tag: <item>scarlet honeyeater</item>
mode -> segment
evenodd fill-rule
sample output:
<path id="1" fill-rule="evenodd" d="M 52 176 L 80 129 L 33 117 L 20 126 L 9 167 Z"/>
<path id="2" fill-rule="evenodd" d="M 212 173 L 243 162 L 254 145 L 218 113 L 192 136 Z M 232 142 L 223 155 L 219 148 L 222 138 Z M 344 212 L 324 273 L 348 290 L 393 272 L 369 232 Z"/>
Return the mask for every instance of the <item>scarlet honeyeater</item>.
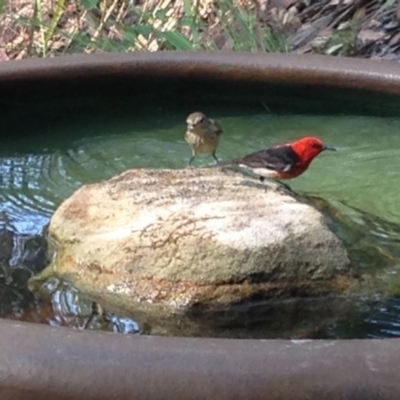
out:
<path id="1" fill-rule="evenodd" d="M 221 135 L 223 131 L 218 121 L 209 118 L 201 112 L 194 112 L 186 118 L 187 128 L 185 135 L 185 139 L 191 147 L 192 152 L 192 156 L 187 165 L 190 165 L 198 153 L 206 153 L 211 154 L 218 164 L 218 161 L 215 153 L 220 140 Z"/>
<path id="2" fill-rule="evenodd" d="M 219 166 L 237 165 L 244 168 L 249 169 L 255 174 L 259 176 L 260 180 L 264 181 L 265 178 L 279 180 L 285 180 L 294 178 L 300 175 L 306 171 L 313 159 L 325 150 L 331 150 L 336 151 L 335 148 L 325 145 L 319 138 L 313 137 L 304 137 L 294 141 L 274 146 L 233 160 L 220 163 Z"/>

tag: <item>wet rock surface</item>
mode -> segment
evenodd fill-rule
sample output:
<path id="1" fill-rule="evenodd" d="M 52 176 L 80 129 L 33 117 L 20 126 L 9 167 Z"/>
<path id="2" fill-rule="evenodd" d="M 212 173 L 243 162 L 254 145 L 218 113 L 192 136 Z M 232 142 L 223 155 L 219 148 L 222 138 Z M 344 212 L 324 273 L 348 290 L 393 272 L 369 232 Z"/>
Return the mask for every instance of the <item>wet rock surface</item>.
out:
<path id="1" fill-rule="evenodd" d="M 53 263 L 29 283 L 33 291 L 51 276 L 72 282 L 78 289 L 110 310 L 123 310 L 141 323 L 159 327 L 157 333 L 171 333 L 170 320 L 174 320 L 173 325 L 188 334 L 193 333 L 193 327 L 208 320 L 215 327 L 214 317 L 219 313 L 223 326 L 235 324 L 243 308 L 239 307 L 239 314 L 227 310 L 233 306 L 292 296 L 318 296 L 347 293 L 356 283 L 346 249 L 328 227 L 321 213 L 287 192 L 277 191 L 242 175 L 217 169 L 149 170 L 129 170 L 106 182 L 84 186 L 62 204 L 53 216 L 49 228 L 50 243 L 56 251 Z"/>

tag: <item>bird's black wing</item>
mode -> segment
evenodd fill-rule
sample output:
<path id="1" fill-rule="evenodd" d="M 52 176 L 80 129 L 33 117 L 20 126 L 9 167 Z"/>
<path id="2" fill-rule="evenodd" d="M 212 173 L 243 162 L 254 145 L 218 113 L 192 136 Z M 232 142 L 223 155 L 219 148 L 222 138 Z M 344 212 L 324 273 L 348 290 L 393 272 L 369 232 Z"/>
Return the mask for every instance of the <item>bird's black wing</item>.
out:
<path id="1" fill-rule="evenodd" d="M 282 145 L 253 153 L 238 159 L 234 160 L 234 164 L 241 164 L 247 166 L 251 168 L 264 168 L 273 170 L 281 172 L 287 172 L 300 160 L 298 156 L 291 147 L 290 145 Z"/>

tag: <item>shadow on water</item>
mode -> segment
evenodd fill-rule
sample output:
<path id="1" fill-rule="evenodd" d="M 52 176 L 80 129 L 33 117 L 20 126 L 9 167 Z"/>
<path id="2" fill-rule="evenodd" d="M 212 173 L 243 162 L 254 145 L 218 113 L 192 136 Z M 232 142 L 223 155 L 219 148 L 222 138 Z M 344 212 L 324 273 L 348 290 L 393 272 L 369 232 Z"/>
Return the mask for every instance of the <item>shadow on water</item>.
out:
<path id="1" fill-rule="evenodd" d="M 98 329 L 130 333 L 140 333 L 140 327 L 131 319 L 108 312 L 64 282 L 50 281 L 42 288 L 43 301 L 36 300 L 26 287 L 26 279 L 46 266 L 46 243 L 43 234 L 54 210 L 81 185 L 100 181 L 134 167 L 180 168 L 186 165 L 190 153 L 183 139 L 185 117 L 195 107 L 220 120 L 225 132 L 217 154 L 224 160 L 313 132 L 341 150 L 337 154 L 321 155 L 304 175 L 292 183 L 294 189 L 310 197 L 315 206 L 331 217 L 331 227 L 351 247 L 353 259 L 367 270 L 376 270 L 381 280 L 393 282 L 390 294 L 378 291 L 368 298 L 361 294 L 355 298 L 281 299 L 266 304 L 255 301 L 210 316 L 208 329 L 217 336 L 258 337 L 334 337 L 400 337 L 399 289 L 400 229 L 400 199 L 398 171 L 400 167 L 400 119 L 392 116 L 384 118 L 341 114 L 333 116 L 322 112 L 291 114 L 284 113 L 284 98 L 268 102 L 266 109 L 260 102 L 226 106 L 206 105 L 201 100 L 173 106 L 157 103 L 148 111 L 149 104 L 131 103 L 128 96 L 103 102 L 77 99 L 50 105 L 27 108 L 25 103 L 11 103 L 9 110 L 0 116 L 3 134 L 0 152 L 0 211 L 2 218 L 0 237 L 0 308 L 2 317 L 86 329 Z M 231 313 L 242 314 L 241 326 L 231 326 Z M 212 161 L 205 157 L 196 161 L 198 165 L 205 165 Z M 206 312 L 194 309 L 192 317 L 196 319 L 196 312 Z M 314 195 L 329 201 L 313 199 Z M 290 104 L 300 110 L 299 105 Z M 378 264 L 385 259 L 385 265 Z"/>

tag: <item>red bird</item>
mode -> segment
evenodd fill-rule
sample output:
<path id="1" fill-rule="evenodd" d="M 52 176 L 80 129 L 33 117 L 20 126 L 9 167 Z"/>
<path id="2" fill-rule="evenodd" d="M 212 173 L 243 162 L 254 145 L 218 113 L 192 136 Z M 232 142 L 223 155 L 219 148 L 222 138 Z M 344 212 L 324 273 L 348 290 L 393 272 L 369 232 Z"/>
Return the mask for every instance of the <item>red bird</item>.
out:
<path id="1" fill-rule="evenodd" d="M 313 137 L 304 137 L 292 142 L 278 145 L 250 154 L 240 158 L 225 162 L 221 162 L 216 166 L 233 165 L 237 165 L 244 168 L 252 170 L 252 172 L 259 176 L 261 183 L 266 178 L 278 180 L 283 180 L 295 178 L 305 172 L 314 158 L 319 155 L 322 151 L 327 150 L 337 151 L 335 148 L 325 145 L 319 138 Z"/>

